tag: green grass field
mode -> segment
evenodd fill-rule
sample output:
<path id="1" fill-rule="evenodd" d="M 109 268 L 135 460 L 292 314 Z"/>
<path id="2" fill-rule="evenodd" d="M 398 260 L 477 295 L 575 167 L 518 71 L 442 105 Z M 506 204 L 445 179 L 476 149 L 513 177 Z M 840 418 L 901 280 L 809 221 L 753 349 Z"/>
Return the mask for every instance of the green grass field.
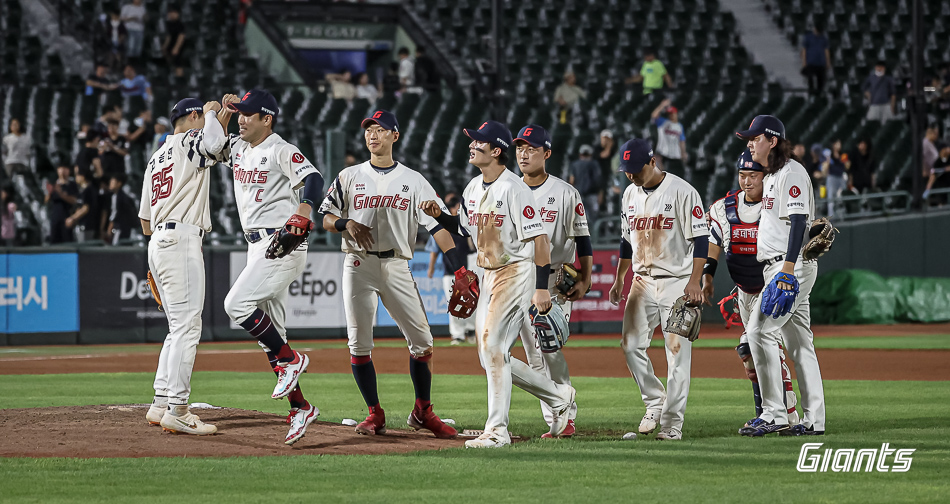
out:
<path id="1" fill-rule="evenodd" d="M 826 381 L 828 433 L 825 437 L 748 439 L 735 434 L 739 426 L 753 415 L 748 380 L 693 379 L 683 442 L 621 441 L 619 435 L 635 428 L 644 410 L 632 378 L 576 378 L 574 382 L 579 391 L 578 438 L 562 440 L 536 439 L 545 430 L 536 400 L 521 391 L 514 392 L 511 414 L 511 432 L 534 438 L 505 449 L 481 451 L 458 449 L 387 456 L 306 456 L 254 458 L 32 459 L 0 459 L 0 501 L 7 502 L 308 502 L 587 502 L 753 502 L 768 498 L 783 502 L 946 502 L 950 487 L 946 477 L 950 464 L 950 390 L 947 382 Z M 150 398 L 151 373 L 0 376 L 0 408 L 145 402 Z M 884 441 L 897 448 L 917 448 L 908 473 L 798 473 L 795 468 L 802 443 L 819 441 L 832 448 L 879 448 Z M 272 373 L 201 372 L 194 376 L 193 400 L 224 406 L 282 413 L 286 404 L 265 397 L 273 383 Z M 455 419 L 462 428 L 480 428 L 487 412 L 484 377 L 437 375 L 432 393 L 437 414 Z M 322 409 L 321 420 L 333 421 L 365 415 L 365 408 L 350 374 L 310 374 L 302 381 L 310 399 Z M 391 428 L 401 428 L 413 400 L 408 375 L 379 375 L 380 394 Z"/>

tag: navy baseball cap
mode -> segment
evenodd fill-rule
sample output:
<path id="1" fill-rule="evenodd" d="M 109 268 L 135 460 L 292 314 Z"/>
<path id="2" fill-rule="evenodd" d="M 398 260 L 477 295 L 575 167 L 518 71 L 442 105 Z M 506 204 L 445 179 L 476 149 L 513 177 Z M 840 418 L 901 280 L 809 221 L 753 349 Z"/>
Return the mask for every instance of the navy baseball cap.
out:
<path id="1" fill-rule="evenodd" d="M 549 133 L 541 126 L 534 124 L 529 124 L 521 129 L 514 141 L 515 144 L 520 140 L 534 147 L 543 147 L 549 150 L 552 148 L 551 138 Z"/>
<path id="2" fill-rule="evenodd" d="M 169 116 L 169 122 L 173 125 L 178 118 L 188 115 L 193 111 L 197 111 L 200 113 L 203 109 L 204 103 L 196 98 L 185 98 L 180 101 L 173 107 Z"/>
<path id="3" fill-rule="evenodd" d="M 645 139 L 635 139 L 628 140 L 620 149 L 620 171 L 633 174 L 640 173 L 645 165 L 649 163 L 654 156 L 653 148 L 649 141 Z"/>
<path id="4" fill-rule="evenodd" d="M 256 89 L 252 89 L 245 94 L 240 103 L 232 103 L 228 105 L 229 109 L 251 114 L 258 113 L 267 114 L 276 117 L 279 113 L 279 108 L 276 100 L 274 96 L 266 90 Z"/>
<path id="5" fill-rule="evenodd" d="M 768 115 L 759 115 L 755 117 L 747 130 L 736 132 L 737 136 L 745 140 L 751 139 L 763 134 L 773 137 L 785 138 L 785 129 L 784 125 L 779 119 L 774 116 Z"/>
<path id="6" fill-rule="evenodd" d="M 488 143 L 496 147 L 502 148 L 504 150 L 508 150 L 512 142 L 512 138 L 511 133 L 505 125 L 499 122 L 490 120 L 483 123 L 477 130 L 467 129 L 462 129 L 466 135 L 474 140 Z"/>
<path id="7" fill-rule="evenodd" d="M 361 127 L 365 129 L 370 125 L 375 123 L 387 130 L 398 132 L 398 122 L 395 115 L 391 112 L 381 109 L 374 112 L 371 116 L 364 119 L 361 124 Z"/>
<path id="8" fill-rule="evenodd" d="M 739 157 L 736 164 L 736 167 L 738 171 L 746 170 L 750 171 L 754 171 L 763 172 L 764 170 L 763 166 L 757 162 L 753 161 L 751 153 L 747 148 Z"/>

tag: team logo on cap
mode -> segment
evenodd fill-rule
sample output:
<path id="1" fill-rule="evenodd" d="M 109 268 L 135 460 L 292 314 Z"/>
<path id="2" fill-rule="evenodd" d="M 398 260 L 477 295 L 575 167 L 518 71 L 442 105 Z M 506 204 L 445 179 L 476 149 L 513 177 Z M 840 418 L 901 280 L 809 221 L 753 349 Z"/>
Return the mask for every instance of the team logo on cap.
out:
<path id="1" fill-rule="evenodd" d="M 246 101 L 251 94 L 251 93 L 249 90 L 243 97 L 241 102 Z"/>
<path id="2" fill-rule="evenodd" d="M 697 219 L 701 219 L 703 216 L 703 211 L 701 207 L 699 206 L 695 206 L 692 211 L 692 215 Z"/>
<path id="3" fill-rule="evenodd" d="M 525 128 L 522 134 L 522 136 L 530 136 L 533 130 L 533 128 Z"/>
<path id="4" fill-rule="evenodd" d="M 301 153 L 294 153 L 292 156 L 292 162 L 297 163 L 303 163 L 305 160 Z"/>
<path id="5" fill-rule="evenodd" d="M 631 151 L 628 150 L 624 152 L 623 156 L 623 160 L 627 161 L 630 159 L 630 155 Z"/>
<path id="6" fill-rule="evenodd" d="M 789 195 L 794 198 L 795 198 L 799 197 L 801 193 L 800 189 L 796 186 L 793 185 L 790 189 L 789 191 Z"/>
<path id="7" fill-rule="evenodd" d="M 487 121 L 481 125 L 478 129 L 478 130 L 482 130 L 483 129 L 487 126 L 488 122 Z"/>
<path id="8" fill-rule="evenodd" d="M 532 219 L 535 217 L 535 213 L 534 209 L 530 206 L 526 206 L 523 211 L 523 215 L 528 219 Z"/>
<path id="9" fill-rule="evenodd" d="M 582 203 L 578 203 L 575 208 L 575 213 L 580 216 L 584 216 L 585 215 L 585 211 L 584 207 Z"/>
<path id="10" fill-rule="evenodd" d="M 372 118 L 377 119 L 382 116 L 383 112 L 382 110 L 375 112 Z"/>

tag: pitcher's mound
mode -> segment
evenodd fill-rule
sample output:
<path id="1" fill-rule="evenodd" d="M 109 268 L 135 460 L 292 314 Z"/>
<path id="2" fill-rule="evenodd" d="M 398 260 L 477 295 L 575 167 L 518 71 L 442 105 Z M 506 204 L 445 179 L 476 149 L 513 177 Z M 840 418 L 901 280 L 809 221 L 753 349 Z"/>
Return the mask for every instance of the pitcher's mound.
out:
<path id="1" fill-rule="evenodd" d="M 212 436 L 177 435 L 164 432 L 161 427 L 149 425 L 145 419 L 146 409 L 140 405 L 100 405 L 0 410 L 0 456 L 9 457 L 194 457 L 267 456 L 313 454 L 368 454 L 401 453 L 463 446 L 464 439 L 443 440 L 434 438 L 428 431 L 390 430 L 385 435 L 367 436 L 356 434 L 353 427 L 333 423 L 316 421 L 310 425 L 304 437 L 291 446 L 282 443 L 290 426 L 284 422 L 286 417 L 268 413 L 230 408 L 193 410 L 203 421 L 217 426 L 219 432 Z"/>

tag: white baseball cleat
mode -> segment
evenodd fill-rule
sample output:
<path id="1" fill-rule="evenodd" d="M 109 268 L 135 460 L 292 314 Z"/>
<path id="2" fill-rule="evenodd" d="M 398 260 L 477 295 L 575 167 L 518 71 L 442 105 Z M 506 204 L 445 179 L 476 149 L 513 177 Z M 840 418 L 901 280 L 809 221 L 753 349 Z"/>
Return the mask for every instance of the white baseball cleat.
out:
<path id="1" fill-rule="evenodd" d="M 285 440 L 285 444 L 292 445 L 304 436 L 307 428 L 319 415 L 319 409 L 315 406 L 311 404 L 309 408 L 295 408 L 291 410 L 292 414 L 289 418 L 289 422 L 291 426 Z"/>
<path id="2" fill-rule="evenodd" d="M 640 423 L 638 429 L 639 433 L 644 434 L 648 434 L 653 432 L 657 428 L 660 415 L 660 410 L 647 410 Z"/>
<path id="3" fill-rule="evenodd" d="M 307 355 L 294 351 L 295 357 L 292 361 L 282 363 L 278 362 L 274 369 L 278 374 L 278 380 L 271 398 L 279 399 L 289 395 L 292 390 L 296 387 L 300 375 L 306 371 L 309 364 L 309 359 Z"/>
<path id="4" fill-rule="evenodd" d="M 203 423 L 198 416 L 188 411 L 184 415 L 178 416 L 172 414 L 171 410 L 167 410 L 163 416 L 160 423 L 164 431 L 171 432 L 177 434 L 206 435 L 211 435 L 217 432 L 216 426 Z"/>
<path id="5" fill-rule="evenodd" d="M 151 404 L 148 410 L 146 415 L 146 419 L 150 425 L 160 425 L 162 418 L 167 410 L 167 405 L 161 405 Z"/>
<path id="6" fill-rule="evenodd" d="M 495 432 L 485 431 L 478 438 L 466 441 L 464 446 L 467 448 L 498 448 L 506 446 L 511 443 L 509 435 L 505 432 Z"/>
<path id="7" fill-rule="evenodd" d="M 566 404 L 558 408 L 552 408 L 553 417 L 549 433 L 554 437 L 560 436 L 568 426 L 570 412 L 575 402 L 576 391 L 571 385 L 565 385 L 568 389 Z"/>
<path id="8" fill-rule="evenodd" d="M 680 431 L 673 429 L 669 429 L 663 428 L 655 437 L 656 440 L 682 440 L 682 435 Z"/>

